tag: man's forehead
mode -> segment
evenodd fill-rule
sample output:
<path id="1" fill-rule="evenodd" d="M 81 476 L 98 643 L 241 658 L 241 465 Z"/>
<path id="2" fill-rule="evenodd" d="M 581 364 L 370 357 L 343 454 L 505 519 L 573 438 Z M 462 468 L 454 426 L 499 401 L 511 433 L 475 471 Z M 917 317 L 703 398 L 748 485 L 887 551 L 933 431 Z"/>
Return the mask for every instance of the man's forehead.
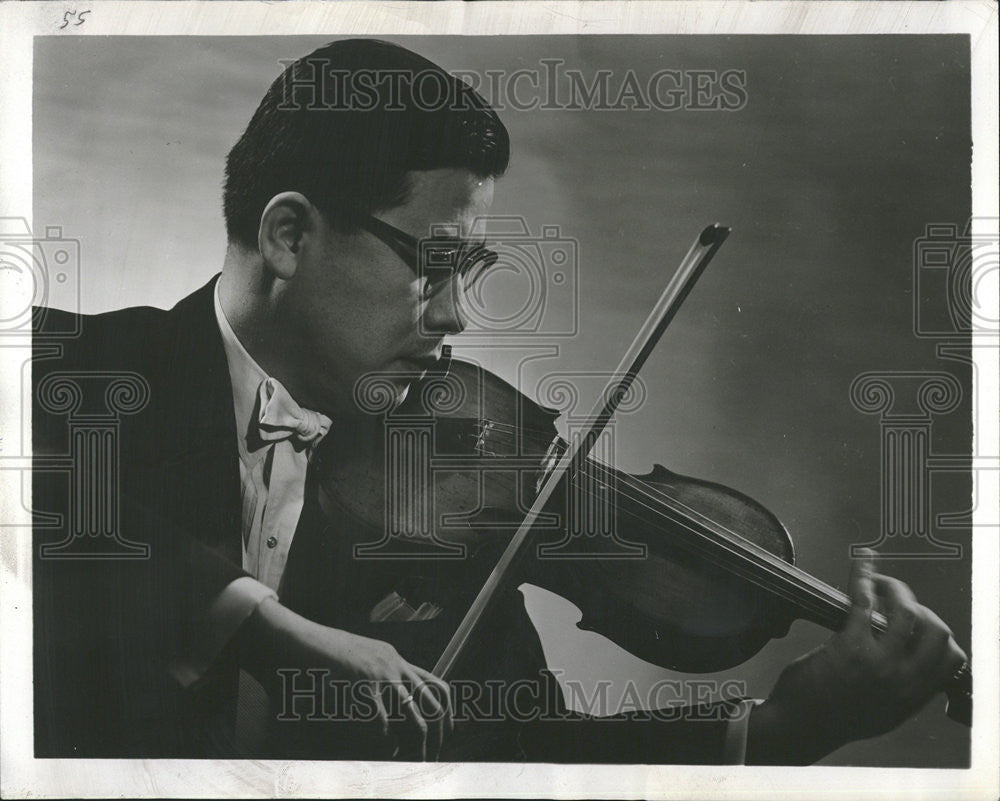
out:
<path id="1" fill-rule="evenodd" d="M 428 171 L 414 171 L 409 173 L 410 189 L 408 202 L 385 213 L 385 219 L 418 237 L 429 235 L 433 226 L 457 227 L 461 236 L 470 236 L 475 219 L 487 213 L 493 197 L 493 179 L 479 177 L 466 170 L 458 169 L 441 169 Z"/>

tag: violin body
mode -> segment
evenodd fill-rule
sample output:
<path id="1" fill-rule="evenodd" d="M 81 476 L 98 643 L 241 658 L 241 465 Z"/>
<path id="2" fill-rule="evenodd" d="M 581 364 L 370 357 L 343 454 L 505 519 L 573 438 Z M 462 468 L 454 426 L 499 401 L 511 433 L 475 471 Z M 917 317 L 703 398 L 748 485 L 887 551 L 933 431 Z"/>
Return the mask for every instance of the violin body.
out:
<path id="1" fill-rule="evenodd" d="M 643 509 L 627 503 L 621 505 L 619 523 L 628 539 L 647 546 L 645 559 L 595 559 L 586 567 L 588 583 L 601 589 L 598 603 L 572 600 L 585 612 L 581 626 L 602 633 L 633 654 L 652 663 L 684 672 L 713 672 L 736 666 L 759 652 L 769 640 L 785 635 L 794 616 L 791 610 L 749 582 L 742 581 L 701 558 L 658 522 L 642 518 Z M 791 563 L 794 557 L 792 543 L 781 523 L 760 504 L 728 487 L 670 472 L 659 464 L 648 474 L 636 477 L 652 488 L 662 490 L 691 508 L 708 514 L 775 555 Z"/>
<path id="2" fill-rule="evenodd" d="M 540 482 L 565 443 L 556 430 L 557 411 L 542 407 L 490 372 L 468 362 L 454 360 L 447 375 L 430 375 L 411 386 L 404 403 L 391 409 L 386 386 L 359 386 L 357 419 L 334 427 L 318 454 L 323 511 L 344 522 L 338 528 L 352 538 L 352 567 L 359 584 L 373 591 L 360 606 L 374 611 L 380 599 L 395 592 L 413 611 L 425 605 L 444 610 L 440 622 L 466 610 L 533 502 Z M 675 474 L 658 464 L 645 476 L 627 476 L 608 466 L 571 477 L 550 501 L 535 527 L 536 545 L 513 573 L 511 587 L 527 582 L 552 590 L 578 606 L 583 616 L 579 627 L 600 633 L 640 658 L 686 673 L 715 671 L 738 665 L 759 651 L 771 639 L 786 633 L 794 611 L 757 586 L 715 565 L 636 497 L 636 485 L 710 517 L 789 564 L 795 558 L 790 537 L 775 516 L 747 496 L 720 485 Z M 424 626 L 424 633 L 441 629 L 439 636 L 422 636 L 421 651 L 445 648 L 448 626 Z M 633 490 L 627 494 L 617 491 L 623 481 Z M 352 622 L 362 630 L 373 620 Z"/>

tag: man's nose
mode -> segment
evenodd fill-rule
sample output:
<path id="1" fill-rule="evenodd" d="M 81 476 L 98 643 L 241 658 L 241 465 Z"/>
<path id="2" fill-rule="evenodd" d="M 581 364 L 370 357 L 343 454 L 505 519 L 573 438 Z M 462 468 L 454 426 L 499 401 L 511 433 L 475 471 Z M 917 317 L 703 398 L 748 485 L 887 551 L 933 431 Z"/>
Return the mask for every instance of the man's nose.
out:
<path id="1" fill-rule="evenodd" d="M 459 334 L 465 329 L 467 322 L 467 315 L 465 309 L 464 291 L 460 277 L 455 276 L 438 289 L 428 302 L 424 314 L 424 327 L 428 332 L 444 334 Z"/>

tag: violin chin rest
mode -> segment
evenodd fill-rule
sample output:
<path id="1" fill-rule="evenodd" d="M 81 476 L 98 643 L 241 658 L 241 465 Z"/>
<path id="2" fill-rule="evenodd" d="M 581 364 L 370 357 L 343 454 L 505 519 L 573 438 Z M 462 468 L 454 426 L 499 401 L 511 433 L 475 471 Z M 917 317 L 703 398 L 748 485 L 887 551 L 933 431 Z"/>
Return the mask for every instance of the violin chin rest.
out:
<path id="1" fill-rule="evenodd" d="M 775 623 L 776 624 L 772 630 L 772 635 L 773 639 L 779 639 L 788 635 L 792 624 L 793 620 L 789 618 L 782 620 L 776 618 Z"/>
<path id="2" fill-rule="evenodd" d="M 633 477 L 646 483 L 668 483 L 678 476 L 663 465 L 655 462 L 649 473 L 643 474 L 637 474 Z"/>

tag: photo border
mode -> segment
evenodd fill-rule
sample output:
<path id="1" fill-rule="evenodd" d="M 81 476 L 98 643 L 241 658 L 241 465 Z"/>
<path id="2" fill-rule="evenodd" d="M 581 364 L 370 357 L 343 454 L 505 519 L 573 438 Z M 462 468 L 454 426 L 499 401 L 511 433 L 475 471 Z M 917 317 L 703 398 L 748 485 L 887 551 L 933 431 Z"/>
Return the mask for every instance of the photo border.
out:
<path id="1" fill-rule="evenodd" d="M 652 766 L 461 763 L 289 762 L 257 760 L 44 760 L 32 756 L 31 529 L 24 525 L 3 528 L 0 622 L 0 793 L 5 797 L 273 797 L 434 797 L 749 798 L 794 793 L 794 797 L 875 799 L 914 795 L 937 798 L 996 798 L 1000 762 L 1000 715 L 998 711 L 998 531 L 982 524 L 987 510 L 999 508 L 998 470 L 975 471 L 977 504 L 973 524 L 973 646 L 977 675 L 970 769 L 774 768 L 735 766 Z M 31 129 L 33 37 L 43 35 L 103 36 L 140 35 L 240 36 L 322 34 L 331 36 L 425 34 L 469 35 L 580 34 L 898 34 L 965 33 L 971 36 L 973 167 L 973 217 L 997 219 L 997 5 L 991 2 L 517 2 L 398 2 L 282 3 L 189 1 L 136 3 L 95 1 L 78 5 L 91 11 L 84 24 L 61 28 L 68 5 L 49 2 L 0 4 L 4 44 L 0 51 L 0 217 L 32 217 Z M 973 335 L 973 348 L 979 385 L 974 396 L 986 408 L 975 408 L 975 453 L 997 454 L 997 348 L 976 346 L 979 335 Z M 5 451 L 30 428 L 30 409 L 8 401 L 0 404 L 0 447 Z M 0 470 L 0 520 L 30 494 L 30 473 Z M 6 399 L 11 387 L 20 387 L 25 342 L 0 342 L 0 372 Z M 23 304 L 23 298 L 6 298 L 0 303 Z"/>

